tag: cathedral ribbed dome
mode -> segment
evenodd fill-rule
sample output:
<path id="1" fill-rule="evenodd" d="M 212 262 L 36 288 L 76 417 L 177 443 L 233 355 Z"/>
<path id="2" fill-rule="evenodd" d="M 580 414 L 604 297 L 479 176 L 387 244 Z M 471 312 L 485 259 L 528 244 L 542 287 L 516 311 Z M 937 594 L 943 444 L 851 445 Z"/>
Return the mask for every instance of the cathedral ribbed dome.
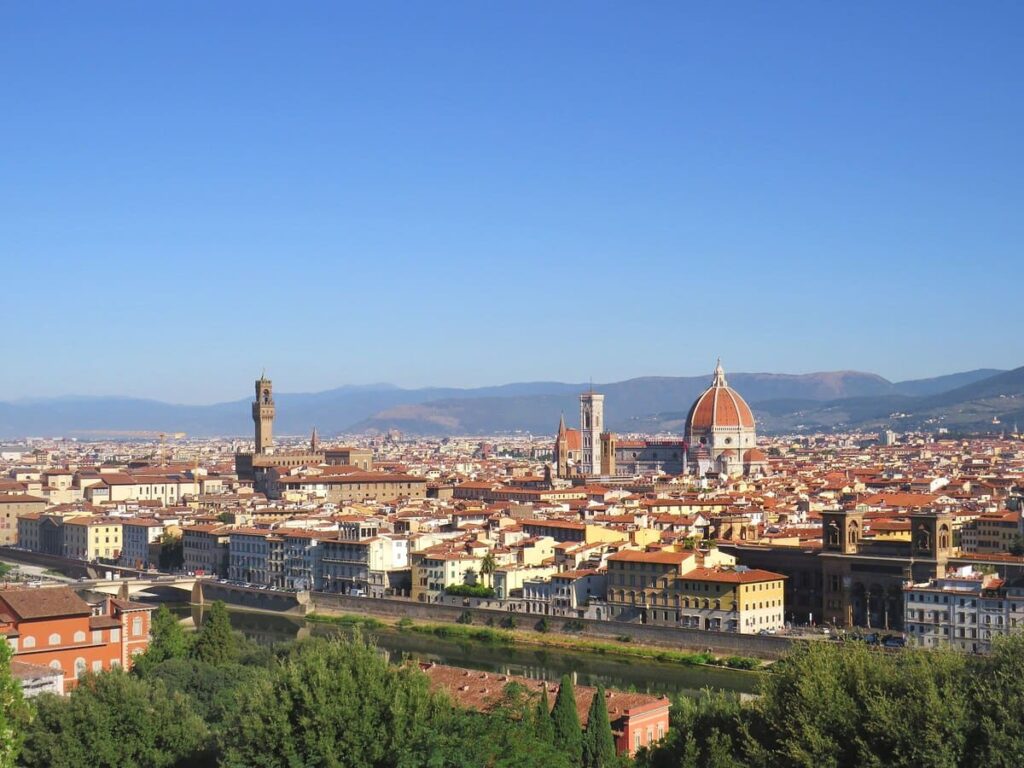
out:
<path id="1" fill-rule="evenodd" d="M 726 383 L 724 371 L 719 361 L 710 387 L 698 397 L 691 408 L 687 417 L 687 435 L 693 430 L 709 430 L 715 428 L 755 428 L 754 420 L 751 410 L 742 397 Z"/>

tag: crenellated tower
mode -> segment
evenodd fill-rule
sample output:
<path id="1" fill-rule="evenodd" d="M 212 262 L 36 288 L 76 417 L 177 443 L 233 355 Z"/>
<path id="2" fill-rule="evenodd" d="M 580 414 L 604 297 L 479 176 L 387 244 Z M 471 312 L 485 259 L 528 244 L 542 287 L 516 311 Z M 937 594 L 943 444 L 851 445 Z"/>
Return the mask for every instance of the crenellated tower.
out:
<path id="1" fill-rule="evenodd" d="M 272 381 L 263 376 L 255 382 L 255 400 L 252 404 L 252 416 L 255 427 L 255 453 L 259 455 L 268 453 L 273 446 L 273 424 L 275 416 L 275 410 Z"/>

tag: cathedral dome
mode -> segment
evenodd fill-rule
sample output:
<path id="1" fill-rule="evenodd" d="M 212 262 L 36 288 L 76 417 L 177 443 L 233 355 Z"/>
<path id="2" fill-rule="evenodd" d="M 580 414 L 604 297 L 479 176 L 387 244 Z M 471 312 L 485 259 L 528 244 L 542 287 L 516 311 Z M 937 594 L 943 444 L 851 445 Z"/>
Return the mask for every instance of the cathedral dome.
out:
<path id="1" fill-rule="evenodd" d="M 696 399 L 687 416 L 686 428 L 688 434 L 695 430 L 702 431 L 718 428 L 755 428 L 754 419 L 750 408 L 741 396 L 727 384 L 724 371 L 719 361 L 710 387 Z"/>

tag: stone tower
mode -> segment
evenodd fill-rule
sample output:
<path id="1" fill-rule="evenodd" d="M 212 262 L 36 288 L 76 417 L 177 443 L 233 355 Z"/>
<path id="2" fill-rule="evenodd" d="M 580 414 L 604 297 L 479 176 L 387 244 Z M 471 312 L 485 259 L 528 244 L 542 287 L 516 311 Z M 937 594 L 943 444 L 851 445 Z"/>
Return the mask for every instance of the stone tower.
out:
<path id="1" fill-rule="evenodd" d="M 603 429 L 603 407 L 604 395 L 589 391 L 580 395 L 581 464 L 580 472 L 585 476 L 600 474 L 602 467 L 602 445 L 601 436 Z"/>
<path id="2" fill-rule="evenodd" d="M 275 407 L 273 397 L 272 382 L 263 375 L 255 383 L 255 394 L 256 398 L 252 405 L 252 416 L 255 426 L 255 451 L 256 455 L 268 453 L 273 445 L 273 423 L 275 416 Z"/>

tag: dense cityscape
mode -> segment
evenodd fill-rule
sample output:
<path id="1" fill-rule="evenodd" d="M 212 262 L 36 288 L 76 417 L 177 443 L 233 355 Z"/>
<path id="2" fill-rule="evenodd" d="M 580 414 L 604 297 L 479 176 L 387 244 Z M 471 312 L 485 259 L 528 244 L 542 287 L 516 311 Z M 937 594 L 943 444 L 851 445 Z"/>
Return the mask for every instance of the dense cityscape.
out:
<path id="1" fill-rule="evenodd" d="M 1024 623 L 1023 439 L 1016 433 L 962 438 L 896 433 L 758 437 L 754 414 L 718 363 L 705 391 L 690 405 L 683 436 L 650 438 L 605 431 L 604 397 L 593 388 L 580 394 L 578 427 L 562 418 L 549 437 L 407 438 L 397 431 L 322 441 L 315 429 L 307 441 L 276 437 L 273 381 L 264 375 L 254 384 L 252 440 L 189 439 L 183 433 L 95 442 L 36 438 L 3 446 L 0 527 L 9 588 L 0 592 L 14 675 L 26 696 L 71 693 L 86 675 L 130 668 L 148 652 L 153 611 L 160 599 L 346 621 L 359 616 L 493 627 L 707 654 L 700 661 L 742 668 L 759 666 L 808 644 L 859 643 L 899 654 L 909 647 L 986 654 Z M 670 730 L 670 700 L 662 695 L 606 691 L 610 727 L 619 756 L 651 755 Z M 514 682 L 528 699 L 539 681 L 508 673 L 493 686 L 485 673 L 420 660 L 430 688 L 468 709 L 487 713 L 506 705 L 503 688 Z M 584 725 L 595 689 L 582 686 L 574 698 Z"/>
<path id="2" fill-rule="evenodd" d="M 198 0 L 158 3 L 0 3 L 0 276 L 4 280 L 0 401 L 0 768 L 1021 768 L 1024 758 L 1024 326 L 1015 290 L 1024 278 L 1021 162 L 1024 5 L 1011 3 L 619 3 Z"/>

